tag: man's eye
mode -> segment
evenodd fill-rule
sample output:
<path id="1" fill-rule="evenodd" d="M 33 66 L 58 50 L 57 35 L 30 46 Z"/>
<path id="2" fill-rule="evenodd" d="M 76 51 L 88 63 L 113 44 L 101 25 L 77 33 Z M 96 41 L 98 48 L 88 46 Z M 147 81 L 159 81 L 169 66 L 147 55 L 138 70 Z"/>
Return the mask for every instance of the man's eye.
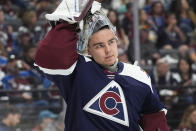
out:
<path id="1" fill-rule="evenodd" d="M 95 47 L 97 48 L 102 48 L 103 46 L 104 45 L 100 44 Z"/>
<path id="2" fill-rule="evenodd" d="M 115 40 L 111 40 L 110 42 L 109 40 L 109 44 L 111 44 L 115 43 Z"/>

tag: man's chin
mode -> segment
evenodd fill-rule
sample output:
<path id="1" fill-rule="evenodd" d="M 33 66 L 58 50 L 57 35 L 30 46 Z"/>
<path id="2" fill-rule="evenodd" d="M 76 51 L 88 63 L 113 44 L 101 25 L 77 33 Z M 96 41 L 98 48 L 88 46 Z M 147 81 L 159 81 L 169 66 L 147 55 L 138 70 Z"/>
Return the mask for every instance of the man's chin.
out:
<path id="1" fill-rule="evenodd" d="M 113 62 L 108 63 L 105 65 L 109 66 L 113 66 L 115 63 L 115 61 Z"/>
<path id="2" fill-rule="evenodd" d="M 114 65 L 115 64 L 109 63 L 105 63 L 100 65 L 107 67 Z"/>
<path id="3" fill-rule="evenodd" d="M 101 65 L 109 67 L 109 66 L 113 66 L 115 64 L 116 60 L 112 60 L 108 61 L 104 61 Z"/>

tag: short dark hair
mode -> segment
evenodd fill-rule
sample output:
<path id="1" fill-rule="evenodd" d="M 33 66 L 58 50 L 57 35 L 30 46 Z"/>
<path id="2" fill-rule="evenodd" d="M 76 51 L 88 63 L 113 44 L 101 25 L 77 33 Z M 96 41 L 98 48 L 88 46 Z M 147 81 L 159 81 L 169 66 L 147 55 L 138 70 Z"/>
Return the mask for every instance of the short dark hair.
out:
<path id="1" fill-rule="evenodd" d="M 96 24 L 92 34 L 93 34 L 97 32 L 104 29 L 109 29 L 109 26 L 108 25 L 104 25 L 104 23 L 102 27 L 98 21 L 97 24 Z"/>
<path id="2" fill-rule="evenodd" d="M 133 4 L 130 2 L 126 4 L 126 8 L 128 11 L 131 7 L 132 9 Z"/>
<path id="3" fill-rule="evenodd" d="M 10 114 L 21 114 L 22 113 L 20 108 L 19 108 L 16 106 L 10 105 L 8 105 L 4 107 L 4 113 L 1 114 L 2 119 L 3 118 L 5 118 Z"/>

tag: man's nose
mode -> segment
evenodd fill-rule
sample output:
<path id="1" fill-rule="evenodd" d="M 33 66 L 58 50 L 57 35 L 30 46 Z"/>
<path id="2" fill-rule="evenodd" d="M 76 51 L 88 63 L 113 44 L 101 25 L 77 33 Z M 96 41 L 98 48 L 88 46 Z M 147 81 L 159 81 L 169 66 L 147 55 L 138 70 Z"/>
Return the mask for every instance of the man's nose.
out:
<path id="1" fill-rule="evenodd" d="M 109 44 L 106 44 L 105 47 L 105 52 L 108 53 L 111 51 L 111 48 Z"/>

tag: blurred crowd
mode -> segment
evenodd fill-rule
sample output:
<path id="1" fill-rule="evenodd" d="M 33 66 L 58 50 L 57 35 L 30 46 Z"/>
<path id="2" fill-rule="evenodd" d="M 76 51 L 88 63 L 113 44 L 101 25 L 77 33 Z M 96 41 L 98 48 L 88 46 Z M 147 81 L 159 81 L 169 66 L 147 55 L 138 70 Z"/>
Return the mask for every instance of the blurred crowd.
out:
<path id="1" fill-rule="evenodd" d="M 0 3 L 0 90 L 25 90 L 28 92 L 13 92 L 8 95 L 0 92 L 0 99 L 4 100 L 8 99 L 17 104 L 17 106 L 30 106 L 51 105 L 56 106 L 59 104 L 55 101 L 51 101 L 50 99 L 59 98 L 59 94 L 53 90 L 53 92 L 49 91 L 45 93 L 35 93 L 29 91 L 36 89 L 53 89 L 57 88 L 54 84 L 39 73 L 34 66 L 34 57 L 38 43 L 47 33 L 51 28 L 45 18 L 45 13 L 52 13 L 61 1 L 62 0 L 1 0 Z M 177 86 L 184 87 L 196 85 L 196 1 L 192 0 L 139 0 L 139 38 L 141 57 L 140 66 L 148 72 L 154 85 L 169 86 Z M 111 22 L 116 28 L 117 34 L 119 39 L 118 46 L 119 60 L 123 62 L 133 63 L 135 60 L 133 38 L 134 34 L 133 19 L 133 0 L 103 0 L 103 8 Z M 176 94 L 176 92 L 161 91 L 163 95 Z M 196 101 L 192 98 L 187 98 L 191 104 Z M 41 98 L 44 96 L 48 98 L 46 100 Z"/>
<path id="2" fill-rule="evenodd" d="M 188 86 L 195 85 L 196 79 L 195 72 L 196 70 L 195 65 L 196 55 L 195 48 L 196 32 L 195 28 L 196 24 L 196 15 L 194 12 L 193 7 L 191 7 L 193 1 L 183 0 L 164 0 L 160 1 L 156 0 L 147 0 L 142 3 L 140 0 L 139 5 L 139 34 L 141 57 L 140 65 L 148 72 L 151 77 L 153 85 L 165 85 L 174 86 L 179 85 Z M 134 61 L 134 50 L 133 37 L 134 33 L 133 28 L 133 3 L 127 3 L 122 5 L 115 9 L 108 9 L 108 17 L 117 28 L 117 33 L 120 39 L 119 44 L 119 60 L 121 61 L 133 63 Z"/>

